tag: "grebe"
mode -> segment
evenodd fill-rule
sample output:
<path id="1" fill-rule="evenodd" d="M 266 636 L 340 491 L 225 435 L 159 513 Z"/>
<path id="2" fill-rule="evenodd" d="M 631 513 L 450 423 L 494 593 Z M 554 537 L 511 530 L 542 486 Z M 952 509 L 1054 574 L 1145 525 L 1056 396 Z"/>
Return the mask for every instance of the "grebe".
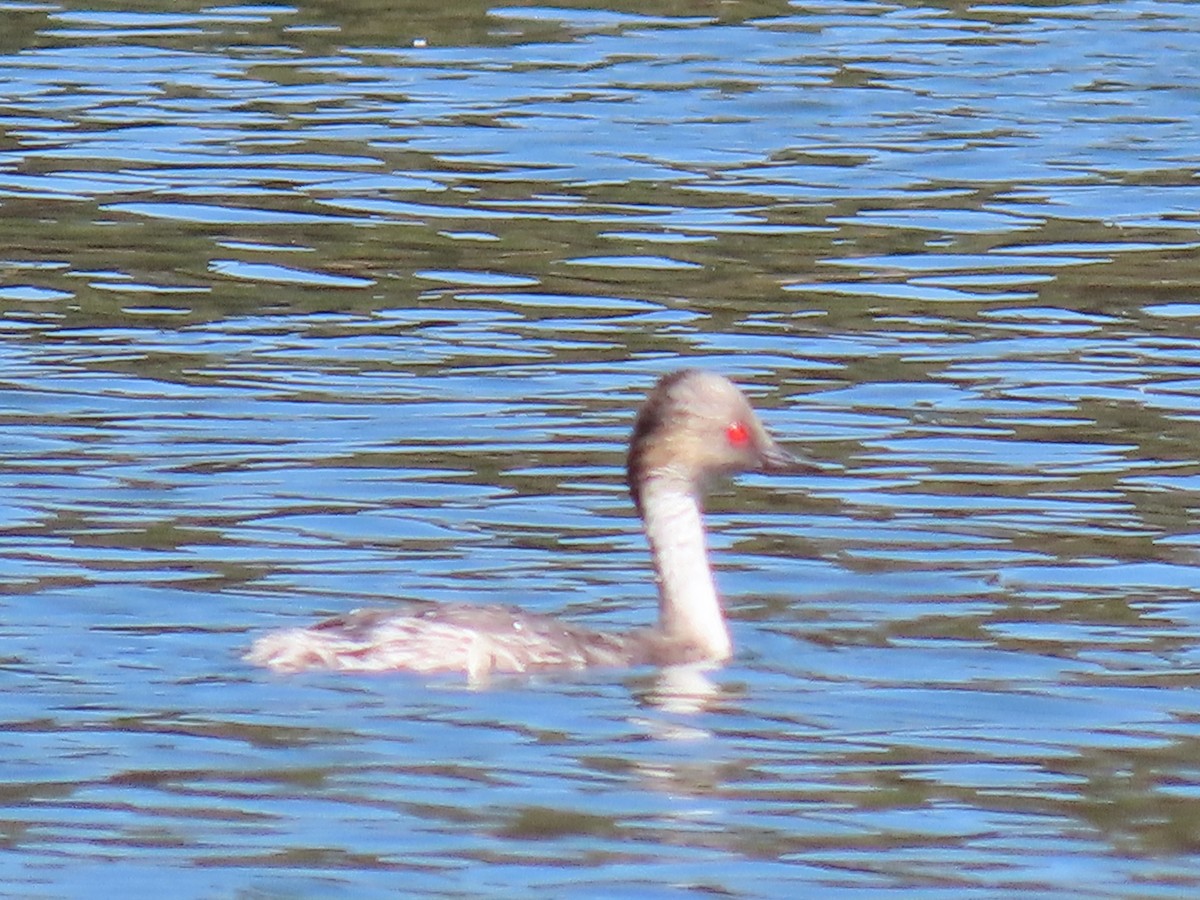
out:
<path id="1" fill-rule="evenodd" d="M 511 607 L 453 604 L 358 610 L 308 627 L 275 631 L 255 641 L 245 659 L 281 672 L 322 669 L 350 672 L 410 671 L 420 673 L 463 671 L 473 683 L 492 673 L 517 673 L 540 670 L 722 662 L 733 651 L 707 554 L 700 495 L 709 476 L 744 471 L 797 471 L 817 468 L 794 458 L 774 442 L 739 389 L 723 376 L 696 369 L 683 369 L 660 378 L 636 417 L 627 459 L 627 483 L 650 545 L 659 594 L 658 626 L 623 634 L 598 632 Z"/>

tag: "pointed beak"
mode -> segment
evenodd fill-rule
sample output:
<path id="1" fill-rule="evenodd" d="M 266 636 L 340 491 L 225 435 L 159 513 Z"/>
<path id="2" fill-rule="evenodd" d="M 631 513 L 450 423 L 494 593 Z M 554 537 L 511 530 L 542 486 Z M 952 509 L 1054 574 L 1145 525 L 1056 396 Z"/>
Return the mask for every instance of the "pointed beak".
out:
<path id="1" fill-rule="evenodd" d="M 816 462 L 795 456 L 772 440 L 760 453 L 760 467 L 763 472 L 810 474 L 833 471 L 840 468 L 823 463 Z"/>

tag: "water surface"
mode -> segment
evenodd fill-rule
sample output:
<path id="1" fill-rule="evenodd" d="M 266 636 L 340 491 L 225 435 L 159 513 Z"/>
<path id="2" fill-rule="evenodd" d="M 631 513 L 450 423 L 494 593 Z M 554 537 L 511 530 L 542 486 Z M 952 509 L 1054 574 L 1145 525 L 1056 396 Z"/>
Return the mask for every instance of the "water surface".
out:
<path id="1" fill-rule="evenodd" d="M 1197 8 L 1166 2 L 1005 4 L 825 3 L 596 7 L 138 4 L 3 3 L 0 42 L 0 486 L 3 883 L 28 898 L 170 890 L 176 896 L 570 896 L 1192 896 L 1200 885 L 1200 571 L 1198 560 L 1200 361 Z M 702 682 L 679 683 L 651 670 L 499 681 L 480 691 L 451 678 L 274 676 L 238 659 L 261 631 L 404 598 L 515 603 L 614 630 L 649 622 L 655 602 L 643 543 L 622 483 L 623 446 L 638 399 L 660 373 L 700 364 L 737 378 L 788 445 L 841 468 L 819 476 L 743 479 L 712 497 L 709 520 L 739 655 Z"/>

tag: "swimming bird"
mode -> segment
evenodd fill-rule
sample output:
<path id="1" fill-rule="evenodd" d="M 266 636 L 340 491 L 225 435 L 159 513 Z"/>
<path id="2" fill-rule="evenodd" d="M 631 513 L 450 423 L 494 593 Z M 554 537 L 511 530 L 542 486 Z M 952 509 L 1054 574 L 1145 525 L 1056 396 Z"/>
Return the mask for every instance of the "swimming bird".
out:
<path id="1" fill-rule="evenodd" d="M 732 644 L 709 561 L 702 512 L 702 493 L 711 477 L 745 471 L 803 471 L 818 468 L 785 452 L 767 431 L 744 395 L 728 378 L 691 367 L 661 377 L 637 413 L 627 456 L 627 484 L 648 540 L 658 587 L 659 613 L 657 625 L 624 633 L 597 631 L 514 607 L 463 603 L 403 605 L 390 609 L 362 609 L 309 626 L 270 632 L 254 642 L 245 660 L 282 672 L 322 669 L 350 672 L 410 671 L 418 673 L 463 672 L 475 683 L 494 673 L 518 673 L 544 670 L 723 662 L 731 656 Z"/>

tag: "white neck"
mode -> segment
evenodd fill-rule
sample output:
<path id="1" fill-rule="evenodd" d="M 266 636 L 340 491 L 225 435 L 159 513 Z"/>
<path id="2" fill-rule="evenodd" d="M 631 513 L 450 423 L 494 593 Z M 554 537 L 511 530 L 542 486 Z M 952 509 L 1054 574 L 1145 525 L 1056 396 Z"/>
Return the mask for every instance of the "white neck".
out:
<path id="1" fill-rule="evenodd" d="M 693 645 L 707 657 L 718 661 L 731 655 L 732 647 L 708 559 L 702 513 L 698 499 L 690 484 L 673 479 L 652 477 L 642 485 L 641 502 L 646 533 L 651 548 L 658 584 L 660 603 L 660 627 L 666 639 L 683 641 Z"/>

